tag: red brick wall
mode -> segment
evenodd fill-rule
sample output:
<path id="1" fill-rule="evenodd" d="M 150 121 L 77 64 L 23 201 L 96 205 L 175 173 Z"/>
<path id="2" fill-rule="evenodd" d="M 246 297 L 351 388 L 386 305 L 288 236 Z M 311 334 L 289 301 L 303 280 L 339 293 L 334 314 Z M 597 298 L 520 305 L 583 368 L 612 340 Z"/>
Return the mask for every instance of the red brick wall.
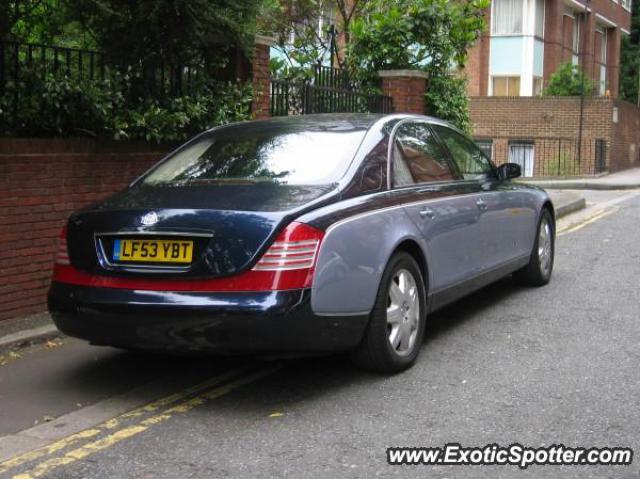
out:
<path id="1" fill-rule="evenodd" d="M 44 311 L 46 291 L 48 287 L 57 237 L 68 215 L 74 210 L 118 191 L 162 157 L 170 147 L 143 144 L 101 143 L 81 140 L 15 139 L 0 139 L 0 320 Z"/>
<path id="2" fill-rule="evenodd" d="M 508 160 L 508 140 L 531 140 L 536 144 L 535 176 L 550 175 L 588 175 L 596 172 L 596 140 L 605 140 L 610 147 L 611 139 L 613 101 L 604 97 L 585 99 L 582 148 L 580 152 L 581 163 L 569 172 L 563 172 L 555 167 L 559 156 L 576 158 L 578 152 L 577 145 L 580 117 L 580 99 L 575 97 L 474 97 L 470 103 L 470 113 L 476 137 L 494 140 L 495 161 L 499 164 Z M 608 166 L 612 152 L 608 147 L 606 160 Z M 555 140 L 562 138 L 562 142 Z"/>
<path id="3" fill-rule="evenodd" d="M 612 125 L 611 133 L 611 152 L 610 171 L 617 171 L 633 167 L 640 167 L 640 111 L 634 104 L 623 101 L 617 100 L 613 104 L 618 110 L 618 122 Z"/>
<path id="4" fill-rule="evenodd" d="M 565 2 L 558 0 L 545 0 L 544 66 L 544 81 L 546 86 L 550 77 L 563 62 L 572 61 L 572 20 L 564 16 Z M 580 61 L 587 74 L 597 81 L 599 77 L 599 70 L 597 66 L 597 52 L 594 52 L 594 34 L 596 21 L 603 23 L 595 15 L 599 14 L 615 23 L 618 27 L 630 31 L 631 14 L 621 7 L 620 3 L 609 0 L 592 0 L 589 5 L 591 11 L 580 25 L 581 31 Z M 488 84 L 490 48 L 489 31 L 469 50 L 469 59 L 464 71 L 469 79 L 468 91 L 470 96 L 483 96 L 488 94 Z M 607 86 L 613 98 L 617 97 L 619 70 L 620 42 L 620 30 L 609 29 L 610 33 L 607 66 Z M 490 9 L 486 9 L 485 18 L 490 30 Z M 581 9 L 578 5 L 572 4 L 571 8 L 580 13 Z M 584 4 L 586 0 L 576 0 Z"/>
<path id="5" fill-rule="evenodd" d="M 484 15 L 487 28 L 476 42 L 469 50 L 468 55 L 468 59 L 464 69 L 464 74 L 468 77 L 467 92 L 469 96 L 484 96 L 488 94 L 489 68 L 490 46 L 490 9 L 486 9 Z"/>
<path id="6" fill-rule="evenodd" d="M 546 0 L 545 5 L 545 22 L 544 35 L 545 39 L 544 54 L 543 75 L 545 84 L 547 83 L 550 75 L 557 70 L 558 66 L 563 62 L 564 52 L 566 21 L 563 16 L 564 6 L 562 2 L 555 0 Z"/>
<path id="7" fill-rule="evenodd" d="M 426 89 L 426 80 L 419 77 L 400 76 L 396 77 L 382 77 L 382 88 L 383 94 L 391 97 L 393 102 L 394 110 L 396 112 L 420 114 L 424 114 L 426 106 L 424 97 Z"/>
<path id="8" fill-rule="evenodd" d="M 621 6 L 620 2 L 615 2 L 611 0 L 592 0 L 589 5 L 589 7 L 593 13 L 597 13 L 607 18 L 625 30 L 630 30 L 631 20 L 631 14 Z M 580 3 L 585 4 L 585 0 L 578 0 Z"/>
<path id="9" fill-rule="evenodd" d="M 576 97 L 473 97 L 470 103 L 470 113 L 475 135 L 482 136 L 527 137 L 576 137 L 578 131 L 580 107 L 580 99 Z M 612 101 L 605 98 L 591 98 L 585 100 L 584 117 L 584 136 L 608 138 L 610 130 Z"/>

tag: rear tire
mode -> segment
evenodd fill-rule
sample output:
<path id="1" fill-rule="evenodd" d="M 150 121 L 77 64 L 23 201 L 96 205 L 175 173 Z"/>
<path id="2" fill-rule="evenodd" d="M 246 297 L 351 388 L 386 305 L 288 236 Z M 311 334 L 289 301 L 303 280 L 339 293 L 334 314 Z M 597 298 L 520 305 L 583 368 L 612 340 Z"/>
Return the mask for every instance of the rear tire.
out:
<path id="1" fill-rule="evenodd" d="M 542 212 L 538 225 L 536 237 L 531 255 L 529 264 L 514 273 L 514 279 L 520 284 L 528 286 L 542 286 L 548 284 L 552 274 L 554 262 L 555 244 L 555 226 L 552 215 L 549 210 L 545 208 Z"/>
<path id="2" fill-rule="evenodd" d="M 426 320 L 426 298 L 425 285 L 420 269 L 412 256 L 404 252 L 399 252 L 391 258 L 382 276 L 376 299 L 363 340 L 352 356 L 356 365 L 367 370 L 384 373 L 396 373 L 411 367 L 415 362 L 422 346 Z"/>

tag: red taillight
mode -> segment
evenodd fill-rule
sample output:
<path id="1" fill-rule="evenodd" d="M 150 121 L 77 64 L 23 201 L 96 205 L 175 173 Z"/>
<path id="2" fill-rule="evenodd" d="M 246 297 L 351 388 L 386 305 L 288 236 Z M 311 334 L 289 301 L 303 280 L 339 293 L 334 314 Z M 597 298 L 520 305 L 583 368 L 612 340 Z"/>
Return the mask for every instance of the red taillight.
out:
<path id="1" fill-rule="evenodd" d="M 62 229 L 60 233 L 58 241 L 58 246 L 55 261 L 56 264 L 65 265 L 70 265 L 70 262 L 68 254 L 67 239 L 67 229 L 66 224 Z"/>
<path id="2" fill-rule="evenodd" d="M 316 260 L 324 232 L 303 223 L 293 222 L 284 229 L 252 269 L 240 274 L 223 278 L 207 279 L 167 279 L 123 277 L 96 275 L 81 271 L 69 265 L 65 242 L 64 251 L 67 263 L 57 263 L 54 273 L 53 280 L 58 282 L 93 287 L 161 291 L 216 292 L 269 291 L 300 289 L 309 288 L 312 284 Z"/>
<path id="3" fill-rule="evenodd" d="M 254 267 L 253 271 L 287 271 L 313 268 L 320 243 L 324 234 L 323 232 L 305 224 L 294 222 L 289 225 L 285 230 L 280 233 L 274 242 Z"/>

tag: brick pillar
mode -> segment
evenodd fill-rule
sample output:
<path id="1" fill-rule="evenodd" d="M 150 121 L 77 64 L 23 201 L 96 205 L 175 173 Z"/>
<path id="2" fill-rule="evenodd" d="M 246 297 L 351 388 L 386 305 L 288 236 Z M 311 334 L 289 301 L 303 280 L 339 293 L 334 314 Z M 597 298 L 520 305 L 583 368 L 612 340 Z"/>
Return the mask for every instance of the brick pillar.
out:
<path id="1" fill-rule="evenodd" d="M 382 86 L 383 94 L 391 97 L 393 101 L 394 112 L 421 114 L 425 114 L 425 98 L 427 73 L 421 71 L 407 70 L 383 70 L 378 73 L 382 79 Z"/>
<path id="2" fill-rule="evenodd" d="M 269 118 L 270 114 L 270 72 L 269 68 L 270 54 L 270 48 L 275 42 L 275 38 L 260 35 L 256 35 L 255 40 L 255 47 L 252 66 L 252 76 L 254 95 L 251 108 L 254 118 L 259 119 Z"/>
<path id="3" fill-rule="evenodd" d="M 469 49 L 467 62 L 465 66 L 464 71 L 468 78 L 467 89 L 468 96 L 488 96 L 490 45 L 491 41 L 490 33 L 491 17 L 489 8 L 484 11 L 484 19 L 487 26 L 487 30 L 482 32 L 475 44 Z"/>
<path id="4" fill-rule="evenodd" d="M 546 0 L 545 4 L 544 55 L 543 73 L 545 86 L 548 82 L 549 78 L 558 68 L 563 60 L 564 22 L 564 3 L 556 0 Z"/>

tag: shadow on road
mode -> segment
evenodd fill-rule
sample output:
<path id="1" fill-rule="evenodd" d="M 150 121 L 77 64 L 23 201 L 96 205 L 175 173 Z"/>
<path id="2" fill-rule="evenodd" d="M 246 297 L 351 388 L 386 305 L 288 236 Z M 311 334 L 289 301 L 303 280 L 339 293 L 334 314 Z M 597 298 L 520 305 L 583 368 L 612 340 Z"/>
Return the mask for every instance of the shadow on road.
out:
<path id="1" fill-rule="evenodd" d="M 67 340 L 67 344 L 57 349 L 39 351 L 0 369 L 0 435 L 12 433 L 31 426 L 44 417 L 56 417 L 76 409 L 125 392 L 134 390 L 139 386 L 171 376 L 179 376 L 187 382 L 198 383 L 255 359 L 244 357 L 184 357 L 156 354 L 130 353 L 110 348 L 94 347 L 75 340 Z M 262 408 L 266 402 L 270 407 L 315 399 L 330 395 L 337 389 L 373 383 L 400 380 L 381 375 L 367 373 L 356 369 L 345 355 L 278 360 L 282 367 L 281 372 L 252 386 L 243 388 L 240 410 Z M 465 322 L 481 316 L 482 311 L 516 293 L 520 288 L 507 278 L 485 288 L 429 316 L 429 324 L 424 347 L 428 348 L 429 342 L 457 328 Z M 145 398 L 142 388 L 140 402 L 151 401 L 152 397 Z M 267 364 L 273 361 L 257 359 L 259 363 Z"/>
<path id="2" fill-rule="evenodd" d="M 428 328 L 425 337 L 425 344 L 448 331 L 454 329 L 466 321 L 474 317 L 479 317 L 484 310 L 502 301 L 515 294 L 523 288 L 515 283 L 510 276 L 502 279 L 477 291 L 472 294 L 457 301 L 434 313 L 428 317 Z"/>

